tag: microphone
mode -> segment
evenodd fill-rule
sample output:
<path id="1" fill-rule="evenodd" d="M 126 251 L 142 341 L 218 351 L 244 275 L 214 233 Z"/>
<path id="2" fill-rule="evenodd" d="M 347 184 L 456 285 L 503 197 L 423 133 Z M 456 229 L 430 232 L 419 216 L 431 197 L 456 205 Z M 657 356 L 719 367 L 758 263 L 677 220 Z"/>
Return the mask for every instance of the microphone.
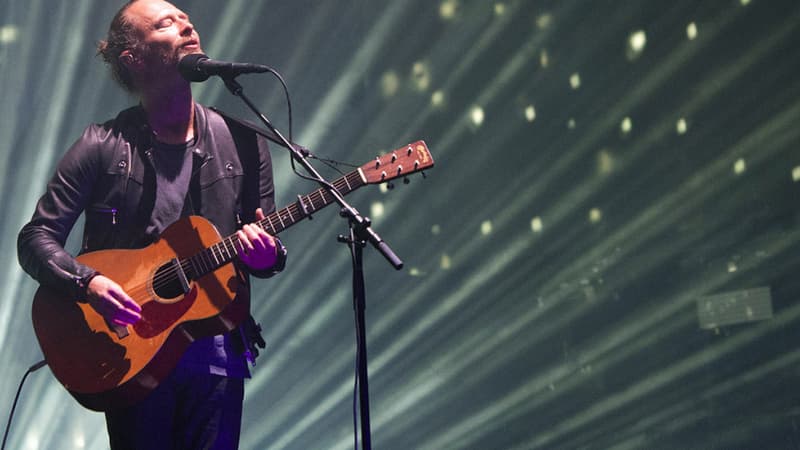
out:
<path id="1" fill-rule="evenodd" d="M 234 77 L 241 74 L 248 73 L 261 73 L 271 71 L 269 67 L 262 65 L 247 63 L 239 63 L 219 61 L 208 58 L 205 54 L 199 53 L 185 55 L 178 63 L 178 70 L 182 77 L 188 81 L 193 82 L 201 82 L 207 80 L 210 76 L 217 75 L 223 77 Z"/>

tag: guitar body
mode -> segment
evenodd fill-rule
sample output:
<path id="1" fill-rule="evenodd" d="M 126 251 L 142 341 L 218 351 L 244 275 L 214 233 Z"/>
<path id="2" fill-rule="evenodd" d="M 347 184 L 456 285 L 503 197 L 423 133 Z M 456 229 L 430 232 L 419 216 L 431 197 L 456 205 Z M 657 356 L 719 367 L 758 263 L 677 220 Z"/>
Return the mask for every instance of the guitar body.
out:
<path id="1" fill-rule="evenodd" d="M 33 302 L 33 324 L 42 351 L 55 376 L 84 407 L 99 411 L 130 405 L 143 398 L 163 380 L 175 366 L 189 344 L 199 338 L 223 333 L 234 328 L 245 318 L 249 310 L 247 284 L 231 262 L 188 283 L 188 292 L 162 289 L 165 268 L 171 268 L 170 261 L 191 256 L 221 240 L 220 235 L 211 223 L 196 215 L 180 220 L 166 229 L 158 241 L 143 249 L 125 250 L 103 250 L 80 255 L 77 259 L 120 284 L 142 308 L 142 319 L 134 325 L 114 330 L 88 303 L 80 303 L 44 287 L 38 289 Z"/>

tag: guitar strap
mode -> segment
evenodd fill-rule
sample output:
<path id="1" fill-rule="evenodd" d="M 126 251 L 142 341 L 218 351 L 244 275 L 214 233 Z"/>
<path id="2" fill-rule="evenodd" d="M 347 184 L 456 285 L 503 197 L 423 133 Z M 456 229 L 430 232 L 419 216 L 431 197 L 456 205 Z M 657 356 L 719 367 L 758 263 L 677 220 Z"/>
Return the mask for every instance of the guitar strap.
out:
<path id="1" fill-rule="evenodd" d="M 208 126 L 217 137 L 220 132 L 225 134 L 230 133 L 243 171 L 243 179 L 240 196 L 240 201 L 236 206 L 237 215 L 236 219 L 238 227 L 255 221 L 255 211 L 260 205 L 260 177 L 259 170 L 260 166 L 258 141 L 256 133 L 236 119 L 218 110 L 214 109 L 218 114 L 207 114 Z M 259 348 L 265 348 L 265 342 L 261 334 L 261 327 L 249 313 L 247 318 L 238 328 L 238 333 L 241 339 L 233 339 L 234 349 L 240 354 L 244 353 L 251 364 L 255 365 L 255 359 L 259 354 Z"/>

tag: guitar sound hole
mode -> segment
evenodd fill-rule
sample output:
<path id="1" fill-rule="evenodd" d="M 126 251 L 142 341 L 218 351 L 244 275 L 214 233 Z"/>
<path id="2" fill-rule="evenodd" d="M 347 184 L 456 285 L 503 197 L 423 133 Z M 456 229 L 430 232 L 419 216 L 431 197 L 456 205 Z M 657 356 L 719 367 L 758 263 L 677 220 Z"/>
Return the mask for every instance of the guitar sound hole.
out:
<path id="1" fill-rule="evenodd" d="M 159 267 L 154 274 L 153 283 L 153 289 L 156 295 L 164 299 L 174 299 L 184 294 L 183 288 L 174 266 L 172 263 L 167 263 Z"/>

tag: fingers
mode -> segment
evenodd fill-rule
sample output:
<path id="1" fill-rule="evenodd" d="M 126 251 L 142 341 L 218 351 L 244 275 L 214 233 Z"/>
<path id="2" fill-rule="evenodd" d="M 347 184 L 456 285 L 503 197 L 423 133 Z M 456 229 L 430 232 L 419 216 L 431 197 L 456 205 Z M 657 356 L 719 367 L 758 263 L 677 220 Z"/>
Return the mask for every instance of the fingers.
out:
<path id="1" fill-rule="evenodd" d="M 102 315 L 109 321 L 118 325 L 130 325 L 138 322 L 141 318 L 140 308 L 135 309 L 129 306 L 125 303 L 119 301 L 113 298 L 107 297 L 101 301 L 103 310 Z"/>
<path id="2" fill-rule="evenodd" d="M 112 280 L 99 274 L 92 279 L 87 289 L 87 299 L 92 307 L 109 322 L 118 325 L 124 326 L 136 323 L 141 319 L 141 307 L 132 299 L 128 295 L 119 285 Z"/>
<path id="3" fill-rule="evenodd" d="M 111 293 L 114 297 L 115 303 L 111 302 L 115 307 L 115 320 L 120 321 L 126 324 L 131 324 L 135 323 L 141 319 L 141 306 L 128 296 L 124 291 L 120 290 L 121 291 L 112 291 Z"/>
<path id="4" fill-rule="evenodd" d="M 237 232 L 241 246 L 239 250 L 239 258 L 247 265 L 255 270 L 265 269 L 273 266 L 277 257 L 276 245 L 273 237 L 261 228 L 255 225 L 248 224 Z M 256 213 L 257 217 L 260 215 L 263 219 L 263 213 L 260 208 Z"/>
<path id="5" fill-rule="evenodd" d="M 134 324 L 141 319 L 141 313 L 132 308 L 127 307 L 118 301 L 110 297 L 104 297 L 91 302 L 91 306 L 109 322 L 118 325 L 126 326 Z"/>
<path id="6" fill-rule="evenodd" d="M 247 254 L 248 254 L 255 250 L 260 246 L 263 246 L 263 237 L 267 233 L 256 226 L 249 224 L 243 226 L 243 228 L 237 231 L 242 246 L 242 250 Z"/>

